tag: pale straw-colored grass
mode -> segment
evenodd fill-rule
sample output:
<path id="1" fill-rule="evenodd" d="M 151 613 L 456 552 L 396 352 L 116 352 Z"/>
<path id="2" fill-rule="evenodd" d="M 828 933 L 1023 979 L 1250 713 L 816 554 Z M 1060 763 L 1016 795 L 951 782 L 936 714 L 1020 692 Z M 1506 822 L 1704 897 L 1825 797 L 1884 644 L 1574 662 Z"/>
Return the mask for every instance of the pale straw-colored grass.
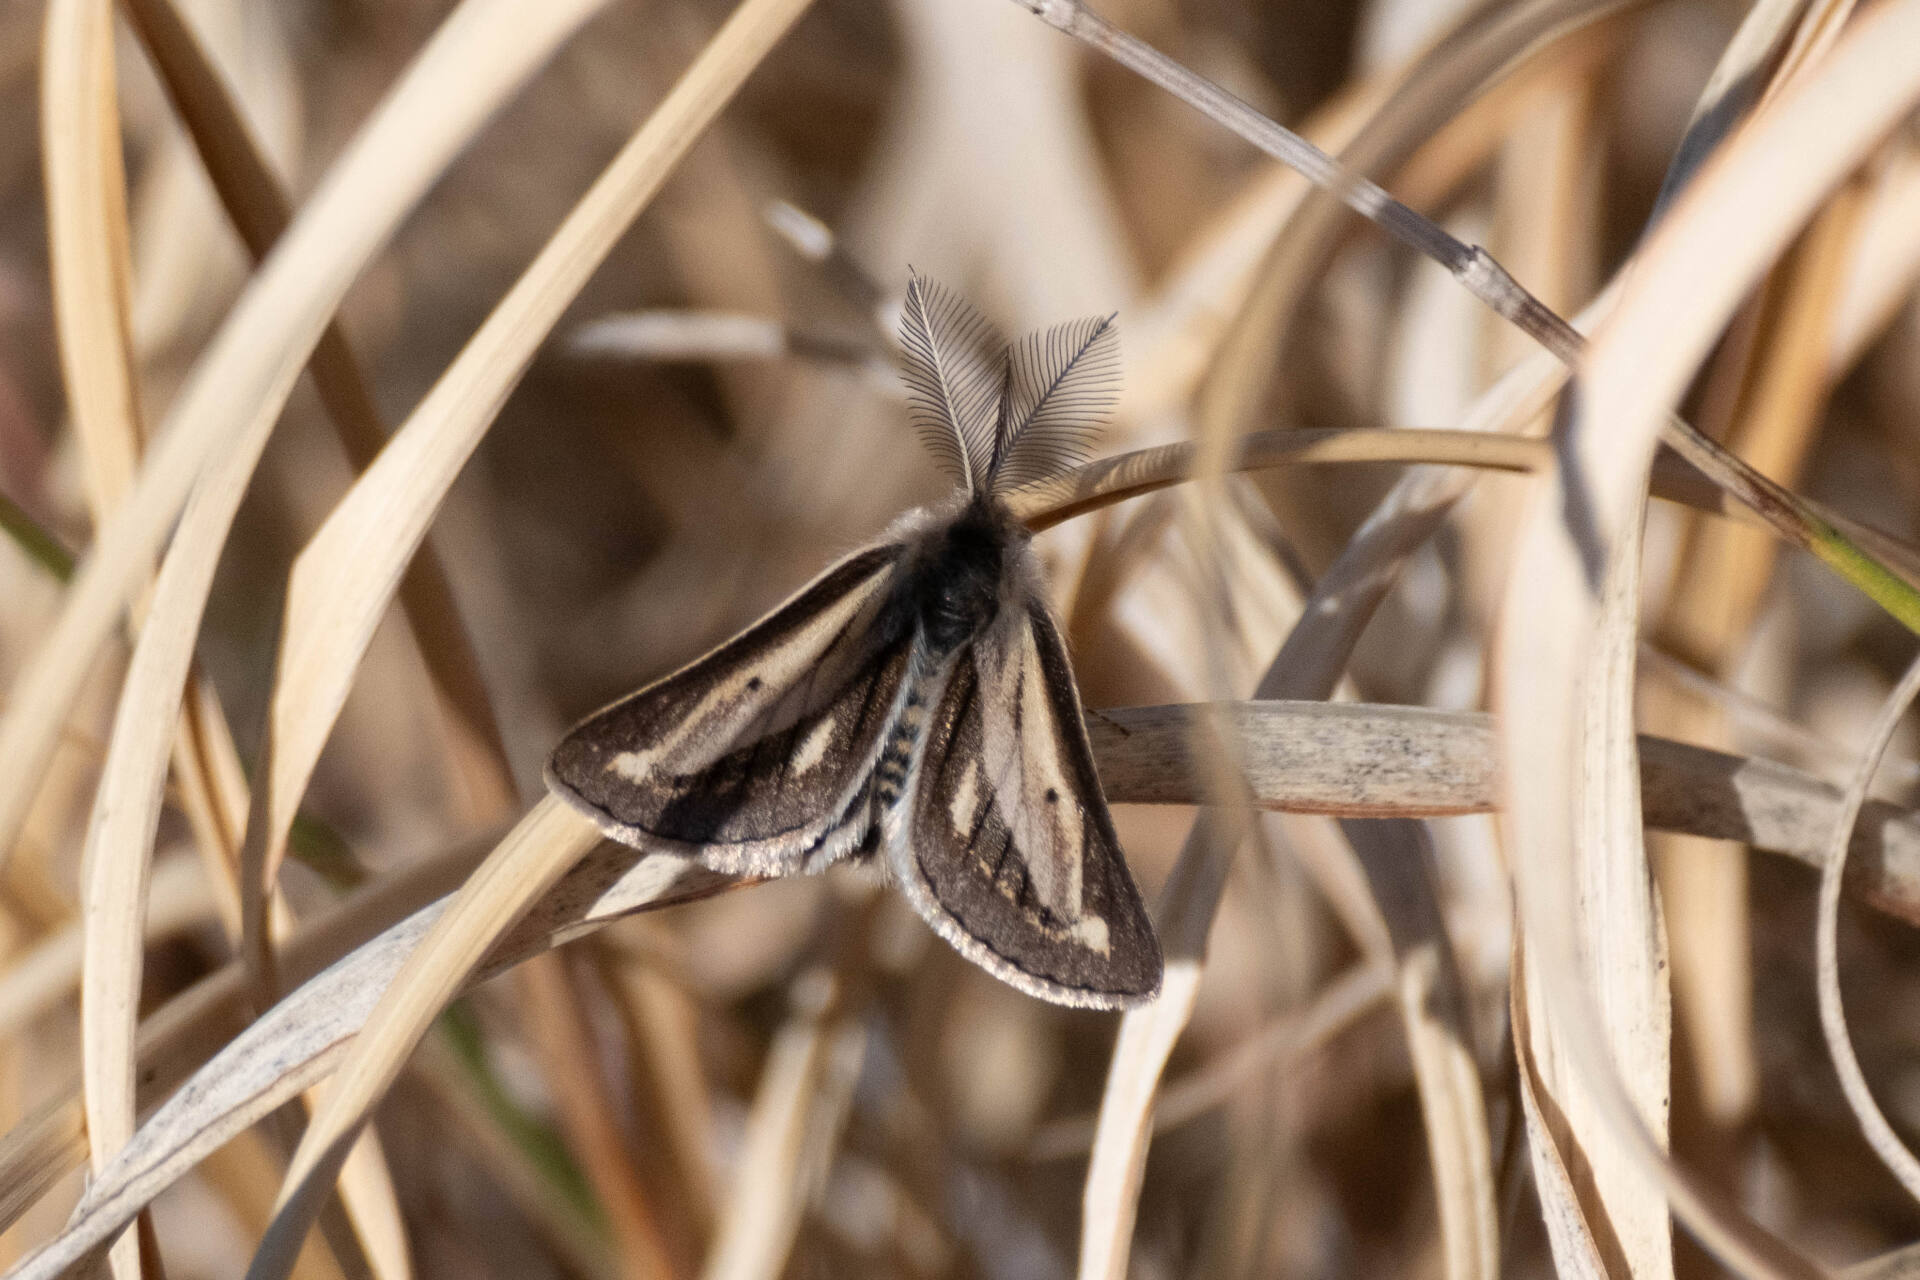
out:
<path id="1" fill-rule="evenodd" d="M 1589 851 L 1605 837 L 1590 815 L 1612 820 L 1588 800 L 1593 783 L 1574 769 L 1581 740 L 1622 739 L 1624 705 L 1600 692 L 1594 574 L 1607 572 L 1637 509 L 1636 477 L 1644 477 L 1660 426 L 1684 379 L 1744 292 L 1814 206 L 1920 97 L 1920 75 L 1893 50 L 1920 36 L 1920 8 L 1889 3 L 1862 19 L 1825 62 L 1787 90 L 1709 165 L 1651 238 L 1613 313 L 1597 332 L 1577 388 L 1568 468 L 1549 474 L 1521 532 L 1504 632 L 1500 692 L 1507 759 L 1531 761 L 1535 767 L 1509 774 L 1506 825 L 1512 845 L 1526 852 L 1519 870 L 1519 896 L 1532 976 L 1545 990 L 1599 1107 L 1642 1164 L 1660 1170 L 1676 1215 L 1733 1264 L 1752 1274 L 1815 1273 L 1812 1264 L 1660 1158 L 1609 1059 L 1586 980 L 1584 955 L 1561 921 L 1576 917 L 1576 850 Z M 1579 527 L 1567 525 L 1567 501 L 1586 514 Z"/>

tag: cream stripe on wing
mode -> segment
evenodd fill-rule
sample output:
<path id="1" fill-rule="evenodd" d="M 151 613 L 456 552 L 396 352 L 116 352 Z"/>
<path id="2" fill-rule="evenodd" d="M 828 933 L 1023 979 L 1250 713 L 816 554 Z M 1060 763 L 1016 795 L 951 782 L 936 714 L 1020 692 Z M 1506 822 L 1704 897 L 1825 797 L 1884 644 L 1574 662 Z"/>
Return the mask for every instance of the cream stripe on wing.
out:
<path id="1" fill-rule="evenodd" d="M 1024 609 L 1013 613 L 977 646 L 984 684 L 991 692 L 982 697 L 982 755 L 997 807 L 1024 864 L 1037 902 L 1068 921 L 1082 917 L 1082 861 L 1085 853 L 1082 813 L 1066 769 L 1064 749 L 1046 690 L 1046 677 Z"/>
<path id="2" fill-rule="evenodd" d="M 662 768 L 681 776 L 702 770 L 739 746 L 745 726 L 762 719 L 756 738 L 780 732 L 814 710 L 815 696 L 789 700 L 794 685 L 806 677 L 809 689 L 837 689 L 839 670 L 819 670 L 830 650 L 842 639 L 864 634 L 866 626 L 854 624 L 863 611 L 875 611 L 881 603 L 879 587 L 890 578 L 890 569 L 877 572 L 822 610 L 757 661 L 707 690 L 672 730 L 648 747 L 615 754 L 604 767 L 633 782 L 642 782 Z M 848 665 L 859 658 L 857 647 L 843 661 Z"/>

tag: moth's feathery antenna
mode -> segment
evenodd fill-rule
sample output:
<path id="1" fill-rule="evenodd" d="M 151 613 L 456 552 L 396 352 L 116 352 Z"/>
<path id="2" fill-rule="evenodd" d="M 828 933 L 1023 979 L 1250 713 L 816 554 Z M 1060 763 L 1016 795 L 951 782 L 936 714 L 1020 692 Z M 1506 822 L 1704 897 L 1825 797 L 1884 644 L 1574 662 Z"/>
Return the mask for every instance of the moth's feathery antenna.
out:
<path id="1" fill-rule="evenodd" d="M 1000 493 L 1044 480 L 1084 460 L 1118 399 L 1120 383 L 1117 313 L 1069 322 L 1023 337 L 1010 349 L 1006 400 L 997 426 L 991 488 Z"/>
<path id="2" fill-rule="evenodd" d="M 911 273 L 901 320 L 903 371 L 913 424 L 935 460 L 971 493 L 984 492 L 993 477 L 1002 391 L 1007 382 L 1008 343 L 981 314 L 956 295 L 916 273 Z"/>
<path id="3" fill-rule="evenodd" d="M 1003 361 L 1001 383 L 998 398 L 997 412 L 992 433 L 992 455 L 987 473 L 989 477 L 996 475 L 1004 458 L 1005 447 L 1010 438 L 1009 429 L 1013 372 L 1013 362 L 1010 351 Z"/>

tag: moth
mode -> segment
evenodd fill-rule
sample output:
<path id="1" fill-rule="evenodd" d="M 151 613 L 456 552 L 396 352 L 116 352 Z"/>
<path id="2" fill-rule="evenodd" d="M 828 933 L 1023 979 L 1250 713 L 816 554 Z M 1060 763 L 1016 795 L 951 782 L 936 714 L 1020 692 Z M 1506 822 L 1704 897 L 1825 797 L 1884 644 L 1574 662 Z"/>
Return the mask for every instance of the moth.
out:
<path id="1" fill-rule="evenodd" d="M 1158 994 L 1163 966 L 1159 944 L 1121 852 L 1095 770 L 1062 634 L 1045 601 L 1037 559 L 1005 496 L 1080 462 L 1118 393 L 1118 335 L 1113 316 L 1072 321 L 1008 344 L 965 300 L 915 274 L 906 292 L 900 333 L 910 418 L 957 488 L 945 502 L 904 514 L 877 542 L 838 561 L 756 624 L 688 666 L 590 716 L 559 742 L 546 767 L 547 785 L 620 843 L 680 855 L 725 874 L 768 876 L 815 872 L 842 860 L 877 862 L 923 918 L 964 956 L 1025 993 L 1065 1005 L 1110 1009 L 1143 1003 Z"/>

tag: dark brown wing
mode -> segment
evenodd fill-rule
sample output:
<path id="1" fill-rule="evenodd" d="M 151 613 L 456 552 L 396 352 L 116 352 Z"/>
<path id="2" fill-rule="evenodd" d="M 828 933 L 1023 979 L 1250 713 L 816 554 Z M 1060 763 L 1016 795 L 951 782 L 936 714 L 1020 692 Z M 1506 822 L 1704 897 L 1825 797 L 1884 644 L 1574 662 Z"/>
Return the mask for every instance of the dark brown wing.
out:
<path id="1" fill-rule="evenodd" d="M 645 849 L 688 855 L 719 871 L 763 876 L 816 869 L 856 847 L 871 824 L 864 793 L 906 666 L 912 627 L 889 601 L 903 547 L 890 543 L 858 553 L 835 565 L 760 622 L 688 667 L 610 706 L 580 724 L 556 747 L 547 765 L 548 785 L 617 839 Z"/>
<path id="2" fill-rule="evenodd" d="M 994 974 L 1035 996 L 1062 1004 L 1106 1008 L 1140 1004 L 1159 993 L 1163 958 L 1148 916 L 1122 857 L 1093 764 L 1063 644 L 1043 605 L 1036 601 L 1015 608 L 955 660 L 918 754 L 904 811 L 889 817 L 888 861 L 912 904 L 951 944 Z"/>

